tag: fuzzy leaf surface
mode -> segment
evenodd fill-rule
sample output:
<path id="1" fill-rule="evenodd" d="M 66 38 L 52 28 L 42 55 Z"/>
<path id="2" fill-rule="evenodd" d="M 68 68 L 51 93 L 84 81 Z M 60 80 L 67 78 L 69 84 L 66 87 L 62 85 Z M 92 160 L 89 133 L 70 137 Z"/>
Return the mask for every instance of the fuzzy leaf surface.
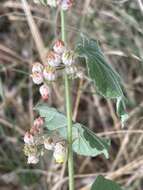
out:
<path id="1" fill-rule="evenodd" d="M 107 159 L 109 157 L 108 152 L 108 151 L 110 144 L 108 140 L 100 138 L 97 136 L 89 129 L 81 124 L 77 123 L 75 124 L 73 124 L 73 146 L 72 144 L 73 151 L 77 153 L 78 154 L 86 156 L 90 156 L 94 157 L 101 154 L 104 154 Z M 45 104 L 40 104 L 35 107 L 35 108 L 39 113 L 41 117 L 44 117 L 45 121 L 45 126 L 48 130 L 52 131 L 56 130 L 60 135 L 62 138 L 67 139 L 67 119 L 65 115 L 59 112 L 54 108 L 52 108 L 48 106 Z"/>

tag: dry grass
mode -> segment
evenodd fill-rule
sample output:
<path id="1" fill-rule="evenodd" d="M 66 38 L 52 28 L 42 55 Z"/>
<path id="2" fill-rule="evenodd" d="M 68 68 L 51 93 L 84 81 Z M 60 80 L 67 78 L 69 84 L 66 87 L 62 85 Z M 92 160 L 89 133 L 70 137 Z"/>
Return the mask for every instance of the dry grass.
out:
<path id="1" fill-rule="evenodd" d="M 67 30 L 69 42 L 73 47 L 77 39 L 78 35 L 82 32 L 86 33 L 100 41 L 108 60 L 122 76 L 125 88 L 125 92 L 128 98 L 128 103 L 129 119 L 125 129 L 121 129 L 119 120 L 114 111 L 115 107 L 114 102 L 106 101 L 101 97 L 92 93 L 93 90 L 87 81 L 75 81 L 73 84 L 73 100 L 74 110 L 73 119 L 81 122 L 87 125 L 100 136 L 110 137 L 112 141 L 110 159 L 106 160 L 102 157 L 93 158 L 77 157 L 75 154 L 75 165 L 77 190 L 88 190 L 90 185 L 95 178 L 97 174 L 102 174 L 117 181 L 130 190 L 143 190 L 143 167 L 143 152 L 142 148 L 143 138 L 143 74 L 143 5 L 141 0 L 134 1 L 128 0 L 106 0 L 102 1 L 98 0 L 80 0 L 75 2 L 75 6 L 69 13 L 67 19 Z M 67 173 L 64 167 L 62 168 L 54 163 L 50 154 L 46 155 L 38 166 L 27 166 L 25 158 L 22 151 L 23 146 L 23 142 L 22 138 L 24 133 L 32 124 L 34 117 L 32 107 L 39 100 L 38 89 L 32 83 L 29 76 L 32 62 L 36 60 L 42 60 L 46 49 L 52 44 L 54 38 L 60 35 L 59 11 L 55 13 L 48 8 L 36 6 L 29 0 L 29 5 L 25 4 L 25 0 L 19 1 L 5 0 L 0 2 L 0 95 L 1 97 L 0 104 L 0 182 L 1 190 L 11 189 L 34 190 L 59 190 L 59 186 L 63 190 L 67 190 Z M 63 86 L 61 80 L 60 83 L 53 87 L 53 95 L 50 101 L 50 105 L 56 106 L 62 110 L 64 101 L 63 94 Z"/>

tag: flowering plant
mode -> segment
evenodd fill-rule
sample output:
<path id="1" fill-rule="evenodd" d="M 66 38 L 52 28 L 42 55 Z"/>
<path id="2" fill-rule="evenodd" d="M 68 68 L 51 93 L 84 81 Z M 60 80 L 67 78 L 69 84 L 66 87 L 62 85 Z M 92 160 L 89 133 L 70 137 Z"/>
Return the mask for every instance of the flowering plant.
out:
<path id="1" fill-rule="evenodd" d="M 24 150 L 25 154 L 28 158 L 28 164 L 36 164 L 47 149 L 53 151 L 53 156 L 56 162 L 60 164 L 66 161 L 66 156 L 68 161 L 69 183 L 69 190 L 75 190 L 74 179 L 74 171 L 73 152 L 81 155 L 94 157 L 103 153 L 107 159 L 109 156 L 108 149 L 109 151 L 110 141 L 96 136 L 95 134 L 82 124 L 73 122 L 72 117 L 72 110 L 70 86 L 70 81 L 78 78 L 81 80 L 87 79 L 91 81 L 99 93 L 106 98 L 116 99 L 116 104 L 117 112 L 121 120 L 123 126 L 128 117 L 124 101 L 125 98 L 122 89 L 122 83 L 119 75 L 107 62 L 96 40 L 90 39 L 86 36 L 82 35 L 74 50 L 71 50 L 66 44 L 65 21 L 65 17 L 66 11 L 70 9 L 74 3 L 73 0 L 34 0 L 35 3 L 60 9 L 61 17 L 61 39 L 56 39 L 52 49 L 47 53 L 44 59 L 44 63 L 35 62 L 32 67 L 32 72 L 31 76 L 34 83 L 39 86 L 39 92 L 43 101 L 44 102 L 39 104 L 34 108 L 41 116 L 34 120 L 33 127 L 25 134 L 24 139 L 25 145 Z M 58 80 L 61 75 L 63 76 L 65 83 L 66 116 L 55 109 L 48 106 L 47 102 L 51 94 L 51 85 Z M 117 184 L 100 176 L 99 176 L 91 188 L 91 190 L 101 189 L 104 190 L 109 190 L 114 189 L 119 190 L 120 188 Z M 90 79 L 80 70 L 78 58 L 85 58 Z M 56 131 L 59 136 L 58 140 L 50 134 L 45 134 L 43 130 L 44 125 L 48 130 L 52 132 Z"/>

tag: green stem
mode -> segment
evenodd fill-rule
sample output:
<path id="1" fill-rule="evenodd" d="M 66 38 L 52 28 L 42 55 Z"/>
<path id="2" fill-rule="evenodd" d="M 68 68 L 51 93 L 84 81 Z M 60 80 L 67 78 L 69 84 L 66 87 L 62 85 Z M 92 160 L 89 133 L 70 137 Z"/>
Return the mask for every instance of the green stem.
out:
<path id="1" fill-rule="evenodd" d="M 67 129 L 68 145 L 68 166 L 69 182 L 69 190 L 74 190 L 74 168 L 73 159 L 72 142 L 72 110 L 71 99 L 70 84 L 70 80 L 69 80 L 67 75 L 65 73 L 65 88 L 66 104 L 67 121 Z M 61 10 L 61 25 L 62 39 L 65 43 L 66 40 L 65 25 L 65 15 L 64 11 Z"/>

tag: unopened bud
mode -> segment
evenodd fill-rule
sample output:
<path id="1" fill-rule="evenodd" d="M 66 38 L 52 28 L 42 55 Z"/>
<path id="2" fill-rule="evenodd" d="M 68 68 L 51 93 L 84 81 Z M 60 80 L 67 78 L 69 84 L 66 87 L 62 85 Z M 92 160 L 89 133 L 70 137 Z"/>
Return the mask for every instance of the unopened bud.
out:
<path id="1" fill-rule="evenodd" d="M 39 156 L 33 155 L 29 155 L 28 158 L 27 163 L 30 164 L 37 164 L 39 161 Z"/>
<path id="2" fill-rule="evenodd" d="M 41 117 L 39 117 L 35 119 L 34 122 L 34 126 L 38 126 L 39 127 L 43 126 L 44 122 L 44 119 Z"/>
<path id="3" fill-rule="evenodd" d="M 56 67 L 60 65 L 61 61 L 61 56 L 58 54 L 52 51 L 50 51 L 47 56 L 47 60 L 48 64 L 52 67 Z"/>
<path id="4" fill-rule="evenodd" d="M 45 79 L 45 80 L 50 81 L 51 81 L 51 82 L 56 80 L 57 77 L 55 69 L 48 66 L 47 66 L 44 68 L 43 75 Z"/>
<path id="5" fill-rule="evenodd" d="M 31 145 L 29 144 L 34 144 L 34 139 L 33 135 L 29 132 L 26 132 L 24 136 L 24 141 L 25 143 Z"/>
<path id="6" fill-rule="evenodd" d="M 58 144 L 57 142 L 54 148 L 54 152 L 53 155 L 57 163 L 63 163 L 65 159 L 66 155 L 66 149 L 64 145 L 65 144 L 60 143 L 59 141 Z"/>
<path id="7" fill-rule="evenodd" d="M 34 143 L 33 145 L 25 144 L 24 147 L 24 153 L 26 156 L 33 155 L 37 155 L 38 151 L 37 147 Z"/>
<path id="8" fill-rule="evenodd" d="M 49 150 L 53 150 L 54 148 L 54 146 L 53 139 L 49 137 L 45 139 L 44 140 L 44 145 L 45 149 Z"/>
<path id="9" fill-rule="evenodd" d="M 73 64 L 74 62 L 75 55 L 73 51 L 68 51 L 70 50 L 66 51 L 65 51 L 62 56 L 62 60 L 64 65 L 69 66 Z"/>
<path id="10" fill-rule="evenodd" d="M 38 85 L 42 83 L 43 83 L 43 77 L 42 73 L 34 72 L 31 76 L 33 80 L 34 83 Z"/>
<path id="11" fill-rule="evenodd" d="M 43 69 L 43 65 L 38 62 L 37 62 L 33 64 L 32 69 L 32 73 L 39 72 L 37 73 L 42 73 Z"/>
<path id="12" fill-rule="evenodd" d="M 56 53 L 61 54 L 65 51 L 66 47 L 65 49 L 65 45 L 63 41 L 61 40 L 57 40 L 54 45 L 53 48 Z"/>
<path id="13" fill-rule="evenodd" d="M 73 4 L 73 0 L 60 0 L 61 2 L 61 9 L 66 10 L 70 9 L 71 8 Z"/>
<path id="14" fill-rule="evenodd" d="M 40 86 L 39 91 L 41 95 L 43 100 L 48 100 L 50 93 L 50 87 L 49 89 L 48 85 L 44 84 L 45 85 Z"/>

